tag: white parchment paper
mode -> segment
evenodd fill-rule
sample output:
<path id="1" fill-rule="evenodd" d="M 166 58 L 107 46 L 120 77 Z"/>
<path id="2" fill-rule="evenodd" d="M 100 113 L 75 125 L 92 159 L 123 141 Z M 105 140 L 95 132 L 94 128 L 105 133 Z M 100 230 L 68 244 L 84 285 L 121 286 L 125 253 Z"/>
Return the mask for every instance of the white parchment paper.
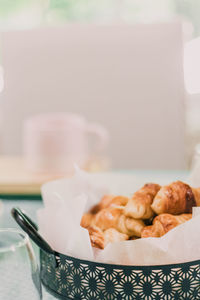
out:
<path id="1" fill-rule="evenodd" d="M 104 250 L 92 249 L 90 241 L 88 231 L 80 226 L 80 221 L 83 214 L 86 211 L 93 205 L 99 202 L 102 196 L 111 192 L 106 184 L 102 184 L 92 174 L 88 174 L 82 170 L 76 169 L 76 175 L 72 178 L 53 181 L 45 184 L 42 188 L 42 195 L 44 203 L 44 208 L 38 211 L 38 222 L 41 234 L 49 243 L 53 249 L 64 254 L 83 259 L 108 263 L 128 265 L 157 265 L 187 262 L 200 259 L 200 208 L 194 208 L 193 213 L 193 218 L 185 223 L 175 228 L 160 238 L 147 238 L 108 244 Z"/>

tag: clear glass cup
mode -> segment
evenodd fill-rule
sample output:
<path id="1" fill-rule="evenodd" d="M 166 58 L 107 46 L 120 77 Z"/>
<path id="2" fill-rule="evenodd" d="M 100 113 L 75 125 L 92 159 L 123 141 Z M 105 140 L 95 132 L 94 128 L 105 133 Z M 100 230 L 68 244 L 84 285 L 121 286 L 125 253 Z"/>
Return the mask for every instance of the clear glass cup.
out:
<path id="1" fill-rule="evenodd" d="M 15 229 L 0 229 L 0 299 L 5 300 L 27 300 L 29 299 L 34 300 L 38 300 L 42 299 L 41 288 L 39 273 L 34 253 L 29 239 L 27 235 L 19 230 Z"/>

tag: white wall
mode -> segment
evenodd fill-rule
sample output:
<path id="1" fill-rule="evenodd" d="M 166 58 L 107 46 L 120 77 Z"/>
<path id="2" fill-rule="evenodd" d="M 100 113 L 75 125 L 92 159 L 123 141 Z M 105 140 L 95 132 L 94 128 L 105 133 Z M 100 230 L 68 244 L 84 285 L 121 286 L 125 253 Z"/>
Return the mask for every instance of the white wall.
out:
<path id="1" fill-rule="evenodd" d="M 37 112 L 52 111 L 66 111 L 82 113 L 90 120 L 103 123 L 110 130 L 111 138 L 109 152 L 112 158 L 114 167 L 125 168 L 184 168 L 184 111 L 183 107 L 184 97 L 182 63 L 182 39 L 181 26 L 175 22 L 174 24 L 161 24 L 126 26 L 70 25 L 63 27 L 2 33 L 2 42 L 3 64 L 5 71 L 5 90 L 2 96 L 3 101 L 2 108 L 4 112 L 4 154 L 21 153 L 21 138 L 22 120 L 26 117 Z"/>

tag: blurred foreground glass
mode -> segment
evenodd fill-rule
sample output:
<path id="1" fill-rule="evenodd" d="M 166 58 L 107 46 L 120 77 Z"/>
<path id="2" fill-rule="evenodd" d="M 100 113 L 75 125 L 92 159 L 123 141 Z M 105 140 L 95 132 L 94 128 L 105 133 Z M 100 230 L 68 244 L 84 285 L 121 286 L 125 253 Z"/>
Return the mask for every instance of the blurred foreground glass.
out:
<path id="1" fill-rule="evenodd" d="M 27 235 L 18 230 L 14 229 L 0 229 L 0 299 L 5 300 L 28 300 L 26 299 L 37 300 L 42 299 L 41 292 L 41 288 L 38 268 L 37 267 L 36 261 L 31 244 Z"/>

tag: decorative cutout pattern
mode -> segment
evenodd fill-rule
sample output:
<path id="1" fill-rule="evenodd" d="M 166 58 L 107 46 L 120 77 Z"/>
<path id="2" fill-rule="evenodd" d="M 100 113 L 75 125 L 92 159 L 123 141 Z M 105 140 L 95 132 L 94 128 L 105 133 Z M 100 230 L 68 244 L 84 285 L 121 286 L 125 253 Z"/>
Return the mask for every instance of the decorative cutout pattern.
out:
<path id="1" fill-rule="evenodd" d="M 189 299 L 200 300 L 200 261 L 175 265 L 134 267 L 128 266 L 121 266 L 84 261 L 59 254 L 58 258 L 58 266 L 56 269 L 52 256 L 41 251 L 41 278 L 43 283 L 51 293 L 56 293 L 57 297 L 61 299 L 105 300 L 149 300 L 153 299 L 158 300 L 178 300 Z"/>

